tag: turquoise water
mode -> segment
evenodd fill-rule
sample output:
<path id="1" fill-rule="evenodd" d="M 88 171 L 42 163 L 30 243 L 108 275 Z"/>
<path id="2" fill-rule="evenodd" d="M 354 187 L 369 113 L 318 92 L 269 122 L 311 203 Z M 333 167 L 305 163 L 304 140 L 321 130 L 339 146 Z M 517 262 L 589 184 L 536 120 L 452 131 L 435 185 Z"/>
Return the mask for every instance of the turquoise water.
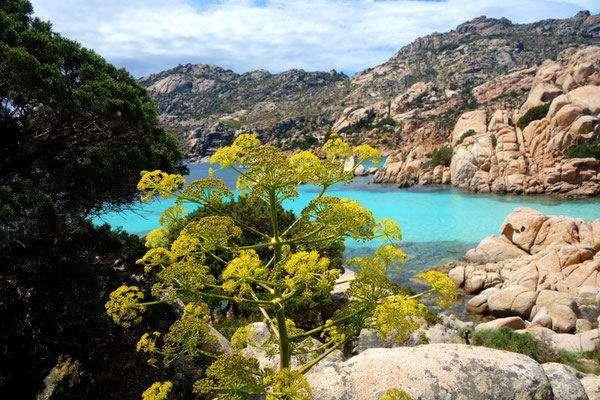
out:
<path id="1" fill-rule="evenodd" d="M 405 281 L 418 271 L 462 257 L 466 251 L 487 236 L 496 234 L 505 217 L 516 207 L 526 206 L 550 215 L 564 215 L 592 220 L 600 217 L 600 199 L 565 200 L 547 196 L 522 196 L 467 193 L 447 186 L 429 186 L 398 189 L 393 185 L 373 185 L 368 183 L 371 177 L 356 177 L 352 184 L 334 186 L 328 191 L 330 195 L 357 200 L 368 209 L 372 211 L 375 218 L 390 218 L 398 223 L 403 233 L 403 249 L 410 256 L 403 274 L 395 279 Z M 95 221 L 99 223 L 106 222 L 115 227 L 121 227 L 128 232 L 142 235 L 159 226 L 158 219 L 162 211 L 174 203 L 170 199 L 141 205 L 128 212 L 107 214 Z M 318 191 L 311 186 L 305 185 L 300 188 L 298 198 L 283 205 L 298 213 Z M 365 254 L 373 250 L 377 245 L 369 246 L 361 243 L 347 242 L 346 258 Z M 189 164 L 190 175 L 185 178 L 189 181 L 208 176 L 209 164 Z M 218 171 L 214 176 L 224 180 L 227 186 L 234 189 L 237 176 L 233 171 Z"/>

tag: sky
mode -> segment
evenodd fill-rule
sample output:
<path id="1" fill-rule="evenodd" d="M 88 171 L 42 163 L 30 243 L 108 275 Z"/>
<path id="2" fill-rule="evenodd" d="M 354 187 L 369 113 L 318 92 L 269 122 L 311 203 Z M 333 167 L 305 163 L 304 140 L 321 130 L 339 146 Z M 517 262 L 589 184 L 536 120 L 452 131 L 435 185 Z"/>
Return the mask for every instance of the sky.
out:
<path id="1" fill-rule="evenodd" d="M 466 21 L 482 15 L 495 18 L 506 17 L 514 23 L 528 23 L 549 18 L 568 18 L 585 9 L 594 14 L 600 13 L 600 0 L 437 0 L 431 1 L 381 0 L 32 0 L 35 15 L 52 23 L 55 31 L 92 49 L 118 67 L 124 67 L 137 78 L 188 63 L 214 64 L 241 73 L 258 69 L 266 69 L 275 73 L 294 68 L 310 71 L 343 71 L 349 75 L 385 62 L 403 46 L 422 36 L 435 32 L 447 32 Z"/>

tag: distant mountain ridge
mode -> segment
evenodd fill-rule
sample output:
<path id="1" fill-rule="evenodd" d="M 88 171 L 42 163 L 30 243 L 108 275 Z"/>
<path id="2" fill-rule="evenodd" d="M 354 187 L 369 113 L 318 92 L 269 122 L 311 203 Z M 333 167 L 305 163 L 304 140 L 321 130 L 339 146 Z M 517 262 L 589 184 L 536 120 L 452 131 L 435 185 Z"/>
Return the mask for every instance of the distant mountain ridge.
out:
<path id="1" fill-rule="evenodd" d="M 192 159 L 212 154 L 217 148 L 230 142 L 238 132 L 253 131 L 264 141 L 288 149 L 306 148 L 323 140 L 331 129 L 345 131 L 350 140 L 372 144 L 390 152 L 407 141 L 423 140 L 425 136 L 441 140 L 447 138 L 460 115 L 451 110 L 469 110 L 475 103 L 471 88 L 502 76 L 515 69 L 524 69 L 536 66 L 546 59 L 556 59 L 562 51 L 600 43 L 600 16 L 583 11 L 573 17 L 562 20 L 547 20 L 521 25 L 514 24 L 505 18 L 497 19 L 479 17 L 460 25 L 451 32 L 427 35 L 402 48 L 384 64 L 360 72 L 351 77 L 335 72 L 308 72 L 293 69 L 276 75 L 263 70 L 239 74 L 211 65 L 184 65 L 139 79 L 140 83 L 148 88 L 152 97 L 157 101 L 162 124 L 180 137 L 187 155 Z M 408 112 L 414 114 L 407 123 L 398 124 L 384 120 Z M 526 98 L 525 89 L 504 100 L 516 106 Z M 418 85 L 428 85 L 424 93 Z"/>

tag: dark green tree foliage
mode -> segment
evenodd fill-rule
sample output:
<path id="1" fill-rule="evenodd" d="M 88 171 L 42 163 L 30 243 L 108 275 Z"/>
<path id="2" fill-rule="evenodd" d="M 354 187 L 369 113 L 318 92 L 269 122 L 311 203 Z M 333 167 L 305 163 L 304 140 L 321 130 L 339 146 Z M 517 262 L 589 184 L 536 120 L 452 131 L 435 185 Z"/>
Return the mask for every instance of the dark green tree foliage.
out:
<path id="1" fill-rule="evenodd" d="M 600 160 L 600 140 L 596 140 L 591 142 L 581 144 L 573 147 L 567 150 L 564 158 L 570 159 L 571 158 L 583 158 L 592 157 Z"/>
<path id="2" fill-rule="evenodd" d="M 549 110 L 551 102 L 550 102 L 534 107 L 530 109 L 518 120 L 517 125 L 522 130 L 529 125 L 530 122 L 544 118 L 547 114 Z"/>
<path id="3" fill-rule="evenodd" d="M 475 135 L 475 131 L 472 129 L 469 130 L 462 134 L 457 143 L 457 145 L 461 144 L 464 140 L 465 139 L 468 137 Z"/>
<path id="4" fill-rule="evenodd" d="M 434 149 L 432 152 L 427 154 L 428 157 L 430 157 L 430 160 L 422 164 L 421 168 L 435 167 L 439 165 L 445 166 L 449 166 L 451 161 L 453 151 L 451 146 L 445 146 L 438 149 Z"/>
<path id="5" fill-rule="evenodd" d="M 182 157 L 174 139 L 156 124 L 156 107 L 144 89 L 124 70 L 118 70 L 95 53 L 53 32 L 49 23 L 31 18 L 31 5 L 24 1 L 3 1 L 0 6 L 0 127 L 2 134 L 0 142 L 0 184 L 11 183 L 16 177 L 31 180 L 37 188 L 51 196 L 62 213 L 96 212 L 104 206 L 119 207 L 134 200 L 136 193 L 135 188 L 141 169 L 162 169 L 177 170 L 173 160 Z"/>
<path id="6" fill-rule="evenodd" d="M 42 381 L 62 354 L 77 359 L 85 373 L 80 384 L 74 388 L 81 398 L 129 398 L 119 383 L 135 374 L 138 357 L 122 356 L 121 346 L 130 348 L 137 334 L 115 329 L 106 318 L 103 305 L 110 291 L 131 279 L 135 260 L 144 252 L 139 239 L 121 232 L 112 232 L 107 226 L 95 227 L 84 218 L 103 209 L 118 209 L 135 199 L 139 171 L 160 168 L 183 172 L 182 155 L 171 137 L 156 124 L 156 108 L 146 93 L 126 71 L 117 69 L 92 52 L 53 32 L 49 23 L 32 18 L 32 6 L 27 0 L 0 1 L 0 321 L 0 398 L 33 398 L 43 387 Z M 154 380 L 139 374 L 132 381 Z M 58 397 L 69 398 L 64 391 Z"/>

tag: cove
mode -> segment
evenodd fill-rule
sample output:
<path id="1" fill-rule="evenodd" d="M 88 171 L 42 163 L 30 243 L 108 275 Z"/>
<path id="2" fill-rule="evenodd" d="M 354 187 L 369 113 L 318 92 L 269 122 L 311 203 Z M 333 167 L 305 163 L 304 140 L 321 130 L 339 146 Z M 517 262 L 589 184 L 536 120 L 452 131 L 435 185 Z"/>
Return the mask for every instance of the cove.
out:
<path id="1" fill-rule="evenodd" d="M 338 184 L 328 190 L 329 195 L 356 200 L 372 212 L 376 219 L 385 217 L 394 220 L 401 227 L 403 235 L 402 249 L 408 254 L 408 263 L 400 274 L 391 278 L 400 283 L 407 283 L 416 272 L 460 258 L 486 236 L 498 234 L 498 229 L 507 215 L 516 207 L 526 206 L 549 215 L 563 215 L 591 220 L 600 218 L 600 199 L 563 199 L 547 196 L 524 196 L 468 193 L 448 186 L 417 186 L 401 190 L 392 185 L 368 184 L 372 177 L 355 177 L 352 183 L 346 185 Z M 104 214 L 93 221 L 98 224 L 107 223 L 114 227 L 120 227 L 125 231 L 143 236 L 149 231 L 159 227 L 158 219 L 163 210 L 173 204 L 173 200 L 169 199 L 137 205 L 125 212 Z M 298 197 L 293 201 L 286 201 L 283 206 L 298 214 L 317 193 L 317 189 L 309 185 L 301 185 Z M 371 253 L 380 244 L 346 241 L 345 259 Z M 208 176 L 209 163 L 189 164 L 190 174 L 185 177 L 187 182 Z M 229 169 L 215 172 L 215 177 L 223 180 L 230 189 L 235 189 L 237 174 Z"/>

